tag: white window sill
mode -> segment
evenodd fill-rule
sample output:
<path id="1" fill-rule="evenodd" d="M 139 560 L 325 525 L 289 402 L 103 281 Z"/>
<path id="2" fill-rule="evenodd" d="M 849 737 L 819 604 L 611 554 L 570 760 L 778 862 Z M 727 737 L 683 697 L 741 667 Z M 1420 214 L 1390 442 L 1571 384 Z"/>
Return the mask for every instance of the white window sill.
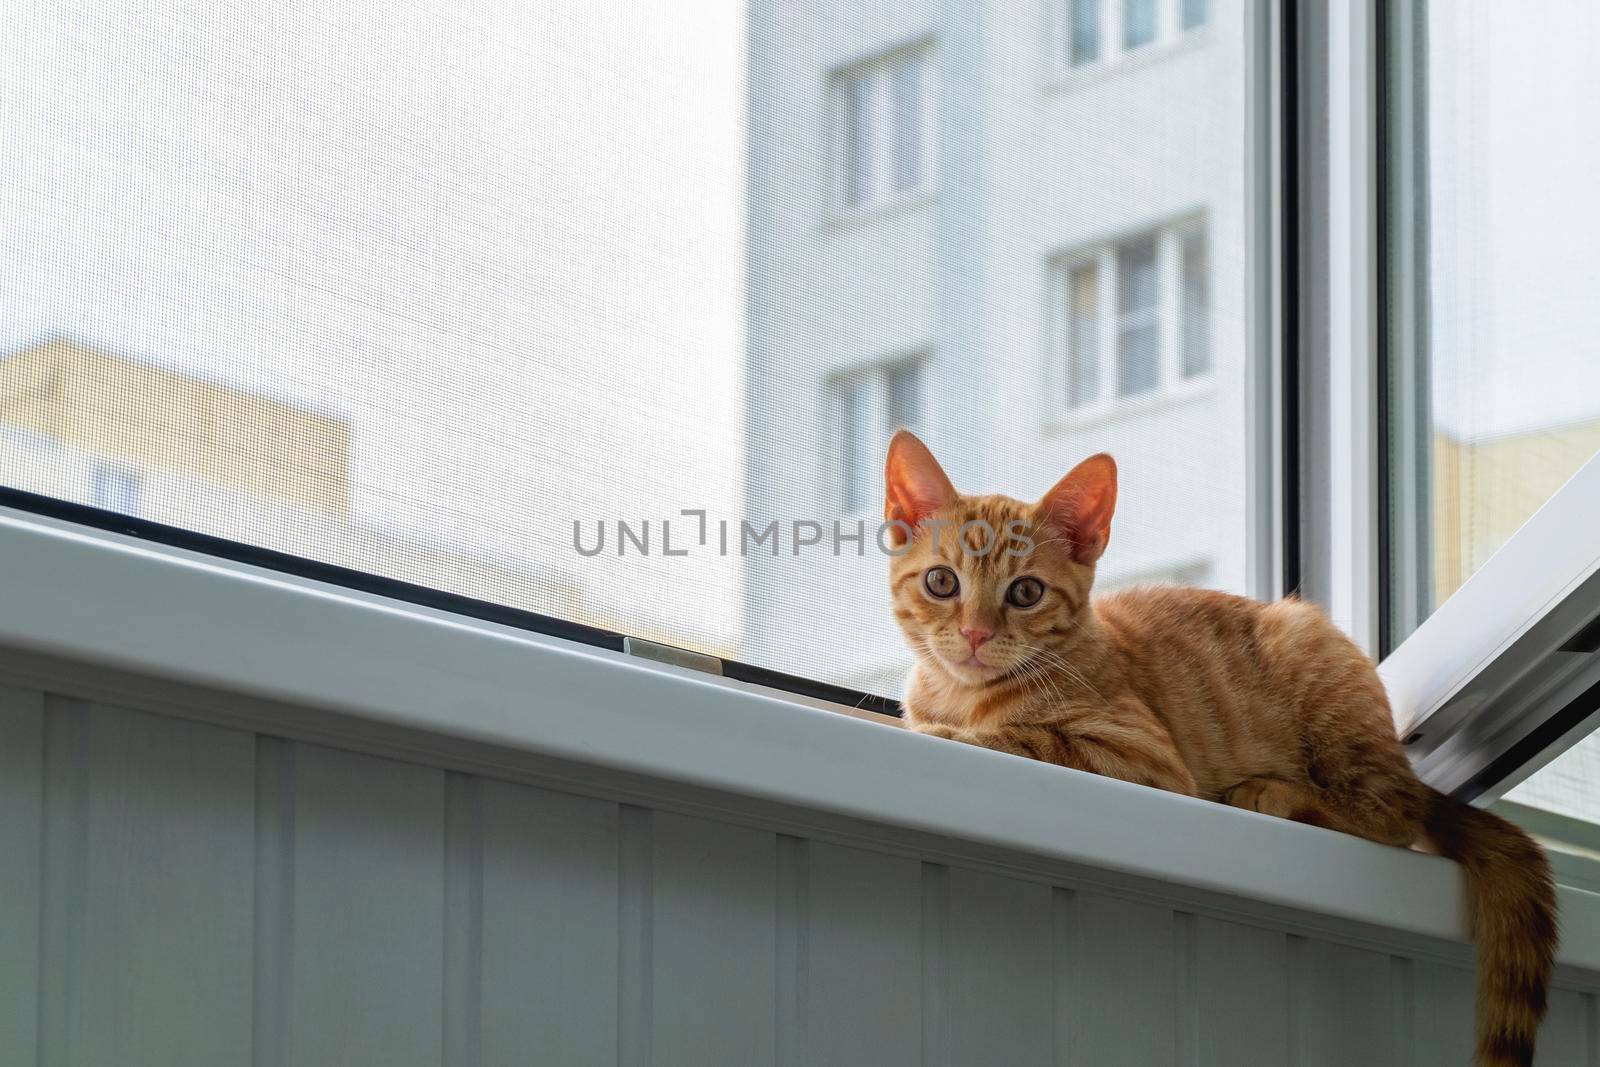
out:
<path id="1" fill-rule="evenodd" d="M 827 710 L 728 680 L 634 660 L 602 650 L 302 581 L 0 510 L 0 553 L 8 583 L 0 604 L 0 650 L 198 685 L 330 712 L 384 727 L 400 727 L 842 816 L 896 833 L 927 834 L 1059 863 L 1225 895 L 1238 901 L 1435 938 L 1464 940 L 1466 928 L 1462 875 L 1442 859 L 929 737 Z M 1563 962 L 1600 970 L 1600 895 L 1563 889 Z"/>
<path id="2" fill-rule="evenodd" d="M 933 204 L 938 197 L 931 186 L 912 190 L 867 204 L 855 207 L 838 206 L 825 218 L 823 226 L 825 231 L 842 232 L 868 226 L 901 215 L 919 212 Z"/>
<path id="3" fill-rule="evenodd" d="M 1216 391 L 1216 373 L 1207 373 L 1179 382 L 1165 385 L 1153 391 L 1076 408 L 1059 405 L 1048 413 L 1044 428 L 1047 433 L 1055 434 L 1080 432 L 1111 421 L 1121 421 L 1131 418 L 1159 413 L 1214 395 Z"/>

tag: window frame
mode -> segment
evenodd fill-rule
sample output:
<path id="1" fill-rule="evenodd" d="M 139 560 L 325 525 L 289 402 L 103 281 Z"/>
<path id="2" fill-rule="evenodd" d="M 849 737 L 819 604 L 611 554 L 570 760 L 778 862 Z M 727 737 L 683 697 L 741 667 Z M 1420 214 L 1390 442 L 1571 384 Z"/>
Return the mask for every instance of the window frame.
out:
<path id="1" fill-rule="evenodd" d="M 1600 528 L 1600 455 L 1596 455 L 1379 665 L 1394 704 L 1397 727 L 1425 781 L 1467 799 L 1498 797 L 1591 732 L 1600 715 L 1600 653 L 1574 651 L 1577 643 L 1600 650 L 1600 545 L 1591 532 Z"/>
<path id="2" fill-rule="evenodd" d="M 1284 0 L 1295 27 L 1296 76 L 1301 86 L 1286 121 L 1296 128 L 1293 170 L 1302 177 L 1290 191 L 1299 198 L 1289 224 L 1297 233 L 1285 260 L 1298 277 L 1292 318 L 1285 326 L 1286 340 L 1298 352 L 1285 402 L 1298 421 L 1292 467 L 1300 490 L 1295 522 L 1300 569 L 1294 591 L 1323 605 L 1335 623 L 1363 650 L 1378 659 L 1379 461 L 1377 236 L 1376 31 L 1374 6 L 1314 0 Z"/>

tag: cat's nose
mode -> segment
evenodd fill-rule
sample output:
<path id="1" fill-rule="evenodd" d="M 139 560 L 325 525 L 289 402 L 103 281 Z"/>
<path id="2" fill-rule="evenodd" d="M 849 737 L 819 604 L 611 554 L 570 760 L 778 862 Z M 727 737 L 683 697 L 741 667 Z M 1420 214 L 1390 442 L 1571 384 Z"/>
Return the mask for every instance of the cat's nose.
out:
<path id="1" fill-rule="evenodd" d="M 961 628 L 960 633 L 967 641 L 971 649 L 975 653 L 979 647 L 993 636 L 992 630 L 981 628 Z"/>

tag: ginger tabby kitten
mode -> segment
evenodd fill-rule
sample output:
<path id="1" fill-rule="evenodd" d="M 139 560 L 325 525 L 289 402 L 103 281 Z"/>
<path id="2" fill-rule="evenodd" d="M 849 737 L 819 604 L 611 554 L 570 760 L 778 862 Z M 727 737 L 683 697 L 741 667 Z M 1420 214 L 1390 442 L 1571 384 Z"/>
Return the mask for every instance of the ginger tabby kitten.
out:
<path id="1" fill-rule="evenodd" d="M 1116 496 L 1116 465 L 1107 454 L 1087 458 L 1033 505 L 997 495 L 959 495 L 925 444 L 903 429 L 891 441 L 886 467 L 886 511 L 905 549 L 889 567 L 894 614 L 917 658 L 904 701 L 906 725 L 913 730 L 1333 829 L 1392 845 L 1427 844 L 1465 866 L 1479 959 L 1476 1060 L 1479 1067 L 1525 1067 L 1532 1062 L 1557 940 L 1554 890 L 1548 861 L 1534 841 L 1511 823 L 1431 789 L 1417 779 L 1393 728 L 1386 693 L 1370 660 L 1313 605 L 1291 599 L 1269 605 L 1220 592 L 1182 588 L 1142 588 L 1089 600 L 1096 562 L 1106 549 Z M 1034 542 L 1029 552 L 1006 531 L 1019 531 Z"/>

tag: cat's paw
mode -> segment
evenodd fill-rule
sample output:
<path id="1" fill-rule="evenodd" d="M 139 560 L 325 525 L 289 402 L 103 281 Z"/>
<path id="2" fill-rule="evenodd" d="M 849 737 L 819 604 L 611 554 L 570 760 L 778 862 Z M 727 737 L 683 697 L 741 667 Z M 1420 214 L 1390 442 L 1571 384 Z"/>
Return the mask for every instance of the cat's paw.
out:
<path id="1" fill-rule="evenodd" d="M 965 740 L 961 731 L 946 725 L 938 723 L 923 722 L 908 725 L 908 729 L 920 733 L 952 740 Z"/>
<path id="2" fill-rule="evenodd" d="M 1248 779 L 1226 790 L 1223 801 L 1229 805 L 1247 810 L 1266 813 L 1261 805 L 1269 783 L 1263 779 Z"/>
<path id="3" fill-rule="evenodd" d="M 1224 799 L 1229 805 L 1281 818 L 1304 822 L 1314 825 L 1327 825 L 1328 821 L 1314 789 L 1304 785 L 1272 779 L 1255 778 L 1240 783 L 1226 791 Z"/>

